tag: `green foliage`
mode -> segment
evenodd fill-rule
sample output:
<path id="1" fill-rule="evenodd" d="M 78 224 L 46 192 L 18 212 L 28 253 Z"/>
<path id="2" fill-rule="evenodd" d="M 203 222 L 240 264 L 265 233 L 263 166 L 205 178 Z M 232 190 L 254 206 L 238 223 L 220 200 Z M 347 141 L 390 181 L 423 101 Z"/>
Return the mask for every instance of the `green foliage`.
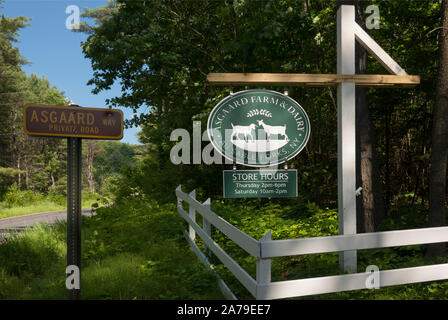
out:
<path id="1" fill-rule="evenodd" d="M 105 6 L 92 9 L 86 8 L 84 6 L 84 11 L 81 15 L 81 17 L 87 17 L 93 20 L 94 25 L 90 25 L 85 22 L 81 22 L 78 29 L 73 29 L 73 31 L 78 32 L 84 32 L 89 34 L 93 32 L 96 24 L 100 24 L 108 20 L 113 13 L 117 12 L 117 0 L 107 0 L 107 5 Z"/>
<path id="2" fill-rule="evenodd" d="M 134 108 L 139 105 L 150 105 L 149 114 L 136 115 L 127 125 L 143 124 L 140 140 L 147 144 L 144 163 L 141 168 L 141 188 L 148 194 L 154 194 L 167 201 L 172 200 L 172 191 L 179 183 L 196 188 L 200 186 L 211 195 L 219 194 L 220 182 L 212 178 L 223 166 L 185 165 L 174 166 L 170 163 L 169 152 L 174 143 L 169 140 L 170 132 L 177 128 L 185 128 L 191 132 L 192 119 L 200 119 L 205 129 L 205 119 L 202 115 L 206 115 L 216 103 L 228 93 L 228 88 L 223 89 L 208 86 L 205 79 L 208 72 L 309 72 L 330 73 L 335 64 L 333 45 L 335 26 L 334 22 L 328 22 L 330 18 L 334 20 L 334 4 L 327 10 L 327 4 L 314 3 L 309 12 L 304 11 L 304 1 L 249 1 L 230 3 L 211 1 L 168 1 L 119 2 L 118 10 L 110 10 L 109 19 L 101 20 L 83 45 L 85 55 L 93 61 L 94 77 L 89 83 L 95 85 L 93 92 L 107 90 L 119 77 L 124 94 L 109 100 L 110 104 Z M 331 89 L 318 93 L 320 99 L 316 100 L 316 90 L 308 91 L 298 89 L 290 91 L 291 96 L 305 97 L 301 100 L 311 111 L 315 123 L 330 130 L 335 128 L 335 114 L 330 102 L 335 93 Z M 321 129 L 322 134 L 312 139 L 311 143 L 317 142 L 322 153 L 319 158 L 311 154 L 306 154 L 303 164 L 309 163 L 310 156 L 317 168 L 317 160 L 324 159 L 335 145 L 331 133 L 328 139 L 321 137 L 328 132 Z M 310 44 L 315 42 L 316 33 L 329 42 L 322 41 L 320 45 L 309 50 Z M 313 18 L 318 12 L 323 22 L 313 26 Z M 334 183 L 335 176 L 324 172 L 321 176 Z M 316 177 L 312 187 L 322 185 L 320 177 Z M 320 201 L 319 193 L 312 189 L 310 194 L 317 194 L 315 201 Z M 298 167 L 308 170 L 308 166 L 300 163 Z M 303 186 L 304 193 L 309 190 L 308 184 Z M 334 164 L 326 170 L 335 170 Z M 89 16 L 92 12 L 87 10 L 85 15 Z M 329 197 L 333 194 L 326 190 Z M 326 120 L 326 126 L 320 125 Z M 325 189 L 315 187 L 320 191 Z"/>
<path id="3" fill-rule="evenodd" d="M 31 205 L 33 204 L 38 205 L 39 202 L 46 201 L 53 202 L 58 205 L 62 206 L 66 206 L 67 200 L 66 195 L 61 194 L 55 189 L 50 189 L 47 194 L 43 194 L 35 191 L 27 190 L 19 190 L 15 182 L 7 191 L 1 204 L 6 207 L 18 207 Z M 95 202 L 104 202 L 98 194 L 91 194 L 87 192 L 83 192 L 82 197 L 82 203 L 83 207 L 90 207 L 91 204 Z M 107 202 L 107 197 L 103 199 Z"/>
<path id="4" fill-rule="evenodd" d="M 46 198 L 51 201 L 57 204 L 62 206 L 66 206 L 67 202 L 67 198 L 65 194 L 61 194 L 56 188 L 51 188 L 48 192 L 47 196 Z M 84 197 L 81 198 L 84 200 Z"/>
<path id="5" fill-rule="evenodd" d="M 39 77 L 35 74 L 31 72 L 31 75 L 26 78 L 26 83 L 27 87 L 26 98 L 29 103 L 39 103 L 53 105 L 66 105 L 67 102 L 64 96 L 63 92 L 59 91 L 56 86 L 51 86 L 49 80 L 45 76 Z"/>
<path id="6" fill-rule="evenodd" d="M 17 184 L 15 183 L 6 191 L 4 198 L 0 204 L 0 218 L 4 218 L 9 217 L 29 214 L 39 212 L 62 210 L 67 207 L 67 199 L 66 194 L 62 194 L 55 188 L 51 188 L 46 194 L 30 190 L 19 190 Z M 97 194 L 92 194 L 88 192 L 82 192 L 81 202 L 82 208 L 88 208 L 102 206 L 111 203 L 112 199 L 106 197 L 102 197 Z"/>
<path id="7" fill-rule="evenodd" d="M 402 229 L 421 228 L 427 226 L 428 218 L 428 208 L 420 203 L 411 203 L 413 202 L 405 199 L 406 198 L 402 198 L 397 200 L 395 205 L 391 209 L 388 216 L 383 223 L 380 230 L 397 230 Z"/>
<path id="8" fill-rule="evenodd" d="M 125 174 L 134 168 L 136 164 L 136 158 L 139 153 L 139 146 L 115 141 L 99 141 L 97 154 L 95 155 L 93 163 L 94 169 L 94 178 L 97 192 L 104 193 L 109 198 L 114 198 L 118 192 L 120 180 L 124 183 L 127 178 Z"/>
<path id="9" fill-rule="evenodd" d="M 98 169 L 103 168 L 104 173 L 111 174 L 119 172 L 121 168 L 129 166 L 132 167 L 135 165 L 135 161 L 134 157 L 136 156 L 138 146 L 120 142 L 118 141 L 106 141 L 102 140 L 104 141 L 99 141 L 99 145 L 101 150 L 99 154 L 95 160 L 96 164 L 95 165 Z"/>
<path id="10" fill-rule="evenodd" d="M 108 101 L 112 105 L 129 107 L 136 111 L 137 106 L 151 106 L 146 114 L 137 115 L 126 124 L 142 124 L 140 141 L 145 144 L 144 164 L 132 175 L 137 177 L 140 190 L 171 202 L 172 190 L 180 184 L 196 189 L 201 188 L 211 196 L 221 195 L 221 184 L 215 177 L 226 166 L 184 165 L 171 165 L 168 153 L 175 143 L 169 140 L 170 133 L 177 128 L 184 128 L 192 133 L 192 119 L 201 120 L 204 129 L 207 114 L 218 101 L 228 94 L 229 88 L 210 87 L 205 76 L 212 72 L 336 73 L 336 13 L 337 1 L 170 1 L 155 1 L 118 1 L 106 7 L 85 11 L 84 16 L 95 19 L 95 24 L 89 27 L 89 37 L 83 45 L 84 53 L 91 61 L 94 74 L 89 83 L 94 85 L 94 93 L 109 89 L 112 84 L 120 84 L 123 94 Z M 434 100 L 435 77 L 437 70 L 437 38 L 440 22 L 440 1 L 371 1 L 364 5 L 377 4 L 380 10 L 380 29 L 367 31 L 408 73 L 420 75 L 423 83 L 414 89 L 368 89 L 369 110 L 374 126 L 381 179 L 385 192 L 386 208 L 399 194 L 412 192 L 418 197 L 427 198 L 431 117 Z M 300 102 L 310 117 L 312 133 L 306 149 L 289 164 L 299 170 L 299 191 L 304 198 L 321 206 L 334 206 L 337 192 L 337 139 L 336 88 L 289 88 L 289 95 Z M 370 55 L 366 71 L 372 74 L 383 74 L 385 69 Z M 282 92 L 284 87 L 270 88 Z"/>
<path id="11" fill-rule="evenodd" d="M 19 190 L 15 182 L 8 190 L 4 196 L 3 202 L 7 207 L 20 206 L 25 206 L 34 202 L 41 200 L 43 200 L 43 196 L 33 191 L 29 190 Z"/>
<path id="12" fill-rule="evenodd" d="M 204 268 L 191 251 L 182 234 L 182 225 L 173 205 L 159 205 L 155 202 L 129 200 L 109 208 L 99 208 L 95 216 L 83 219 L 82 260 L 83 270 L 82 283 L 83 299 L 223 299 L 216 283 L 216 277 Z M 47 227 L 39 227 L 8 238 L 0 246 L 0 299 L 64 299 L 66 295 L 65 283 L 66 223 L 60 223 L 54 229 Z"/>
<path id="13" fill-rule="evenodd" d="M 36 103 L 54 105 L 66 104 L 64 94 L 55 87 L 50 85 L 48 79 L 32 74 L 28 75 L 20 68 L 27 62 L 25 58 L 21 56 L 18 49 L 14 44 L 18 39 L 20 29 L 28 25 L 29 18 L 23 16 L 12 18 L 1 15 L 0 21 L 0 120 L 2 124 L 0 131 L 0 167 L 5 168 L 0 171 L 0 198 L 7 187 L 11 185 L 12 170 L 16 170 L 13 179 L 18 183 L 19 187 L 42 192 L 46 192 L 51 185 L 60 178 L 65 168 L 64 159 L 60 151 L 64 143 L 63 139 L 39 138 L 33 138 L 26 136 L 23 132 L 22 106 L 27 103 Z"/>
<path id="14" fill-rule="evenodd" d="M 4 168 L 0 167 L 0 199 L 2 199 L 4 195 L 8 190 L 9 187 L 13 184 L 16 177 L 19 172 L 19 171 L 13 168 Z"/>
<path id="15" fill-rule="evenodd" d="M 23 278 L 29 278 L 41 276 L 50 270 L 54 270 L 53 264 L 61 261 L 65 254 L 66 249 L 65 244 L 65 239 L 61 231 L 64 230 L 60 228 L 54 229 L 48 226 L 42 225 L 8 237 L 6 242 L 0 244 L 1 267 L 9 274 Z"/>
<path id="16" fill-rule="evenodd" d="M 83 16 L 93 18 L 95 26 L 83 24 L 82 31 L 91 34 L 83 46 L 84 55 L 91 60 L 94 73 L 90 82 L 94 93 L 107 90 L 118 81 L 123 94 L 107 101 L 110 106 L 122 106 L 137 110 L 137 106 L 150 106 L 148 114 L 135 115 L 126 125 L 142 124 L 140 141 L 146 145 L 141 148 L 114 142 L 101 142 L 94 164 L 96 186 L 104 186 L 106 197 L 116 196 L 116 206 L 109 208 L 100 208 L 96 216 L 84 220 L 83 234 L 84 296 L 93 299 L 208 299 L 220 297 L 213 275 L 205 271 L 190 251 L 182 235 L 185 224 L 177 217 L 174 204 L 174 188 L 181 183 L 186 190 L 197 189 L 199 198 L 205 195 L 214 197 L 213 210 L 240 229 L 258 240 L 271 229 L 273 239 L 302 238 L 338 234 L 336 203 L 337 150 L 336 92 L 334 88 L 293 88 L 288 95 L 298 100 L 310 116 L 312 135 L 306 149 L 288 164 L 299 170 L 299 199 L 222 200 L 214 196 L 221 194 L 220 165 L 172 165 L 168 155 L 175 142 L 170 141 L 170 133 L 178 127 L 192 131 L 192 119 L 200 120 L 204 129 L 207 114 L 216 103 L 229 93 L 229 88 L 210 87 L 205 80 L 209 72 L 265 72 L 334 73 L 336 69 L 335 36 L 336 2 L 314 1 L 152 1 L 111 1 L 107 7 L 86 10 Z M 430 150 L 429 131 L 434 100 L 435 75 L 437 70 L 437 37 L 440 18 L 440 1 L 385 1 L 379 2 L 381 17 L 380 29 L 367 31 L 410 74 L 419 74 L 422 79 L 421 86 L 412 90 L 385 89 L 368 91 L 369 111 L 374 122 L 380 166 L 389 213 L 380 229 L 387 230 L 426 226 L 427 219 L 426 204 Z M 29 231 L 0 244 L 0 260 L 9 259 L 7 264 L 0 263 L 0 298 L 24 297 L 55 298 L 64 297 L 63 225 L 51 231 Z M 48 80 L 20 72 L 21 57 L 11 45 L 26 19 L 9 20 L 2 17 L 0 22 L 1 72 L 0 92 L 27 91 L 19 98 L 0 98 L 12 106 L 20 101 L 63 104 L 63 94 L 49 84 Z M 16 135 L 16 145 L 0 136 L 1 150 L 21 150 L 20 156 L 28 156 L 28 188 L 48 193 L 49 198 L 60 204 L 65 183 L 63 144 L 51 140 L 21 139 Z M 275 281 L 339 274 L 338 253 L 273 258 L 272 277 Z M 317 296 L 313 299 L 447 299 L 448 282 L 437 282 Z M 358 251 L 360 273 L 368 264 L 376 264 L 383 270 L 434 263 L 425 259 L 423 246 Z M 256 260 L 215 229 L 212 234 L 217 243 L 254 277 Z M 253 298 L 212 254 L 214 267 L 240 298 Z M 7 203 L 26 204 L 38 193 L 15 191 L 7 195 Z M 20 124 L 20 115 L 6 108 L 0 110 L 0 120 L 9 125 L 15 116 Z M 368 73 L 385 73 L 381 65 L 369 56 Z M 0 164 L 4 167 L 14 167 L 17 159 L 5 157 Z M 10 180 L 16 173 L 7 169 L 1 175 Z M 4 132 L 17 132 L 14 126 L 5 126 Z M 46 247 L 38 248 L 37 241 L 45 241 Z M 98 201 L 98 195 L 91 195 L 89 200 Z M 38 276 L 30 280 L 26 274 Z"/>
<path id="17" fill-rule="evenodd" d="M 149 199 L 148 195 L 149 193 L 144 192 L 145 184 L 143 183 L 143 179 L 147 179 L 150 180 L 149 177 L 143 175 L 139 165 L 134 168 L 129 167 L 125 168 L 121 171 L 122 175 L 121 176 L 117 176 L 112 180 L 116 183 L 110 186 L 110 187 L 116 198 L 120 199 L 137 200 L 142 200 Z M 157 197 L 159 193 L 151 195 Z M 160 185 L 162 189 L 163 185 Z"/>

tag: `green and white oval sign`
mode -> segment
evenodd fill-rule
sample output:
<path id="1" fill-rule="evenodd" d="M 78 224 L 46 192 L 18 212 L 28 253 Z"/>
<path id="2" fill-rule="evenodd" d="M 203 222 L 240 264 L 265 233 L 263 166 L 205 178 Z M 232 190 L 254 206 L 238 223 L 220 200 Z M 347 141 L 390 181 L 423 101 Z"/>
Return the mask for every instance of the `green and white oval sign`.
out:
<path id="1" fill-rule="evenodd" d="M 305 147 L 310 135 L 310 122 L 305 110 L 295 101 L 289 97 L 278 92 L 267 90 L 254 89 L 241 91 L 225 98 L 214 107 L 208 119 L 207 130 L 210 141 L 214 147 L 220 154 L 236 163 L 254 167 L 270 166 L 280 164 L 294 157 Z"/>

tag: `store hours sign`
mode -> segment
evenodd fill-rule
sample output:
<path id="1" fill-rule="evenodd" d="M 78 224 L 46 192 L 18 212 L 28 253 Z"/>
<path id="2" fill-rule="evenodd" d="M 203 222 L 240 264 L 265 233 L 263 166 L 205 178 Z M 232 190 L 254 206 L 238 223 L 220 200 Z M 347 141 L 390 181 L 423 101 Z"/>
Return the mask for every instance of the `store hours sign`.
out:
<path id="1" fill-rule="evenodd" d="M 296 156 L 305 147 L 310 135 L 310 122 L 305 110 L 295 101 L 289 97 L 276 91 L 255 89 L 242 91 L 227 97 L 218 103 L 212 111 L 208 119 L 207 130 L 211 143 L 220 154 L 236 163 L 253 167 L 266 167 L 280 164 Z"/>
<path id="2" fill-rule="evenodd" d="M 246 198 L 269 197 L 297 197 L 297 170 L 223 170 L 223 194 L 224 198 Z"/>

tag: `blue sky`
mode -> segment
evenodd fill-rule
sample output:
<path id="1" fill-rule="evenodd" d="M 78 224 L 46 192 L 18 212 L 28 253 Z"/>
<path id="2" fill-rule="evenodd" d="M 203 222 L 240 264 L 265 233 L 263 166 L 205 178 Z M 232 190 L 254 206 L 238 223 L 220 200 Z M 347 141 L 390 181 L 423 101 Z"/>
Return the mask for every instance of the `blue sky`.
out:
<path id="1" fill-rule="evenodd" d="M 89 60 L 85 58 L 80 47 L 81 42 L 87 40 L 87 34 L 73 32 L 66 28 L 66 20 L 71 15 L 66 13 L 66 8 L 71 5 L 77 5 L 82 13 L 82 7 L 92 8 L 105 5 L 107 0 L 7 0 L 0 3 L 3 7 L 0 12 L 8 17 L 25 16 L 31 18 L 30 25 L 20 31 L 19 43 L 14 44 L 19 48 L 22 55 L 31 63 L 22 67 L 27 74 L 34 73 L 40 77 L 44 76 L 54 85 L 76 104 L 85 107 L 106 107 L 105 100 L 120 95 L 120 89 L 117 84 L 109 90 L 95 95 L 91 93 L 92 87 L 85 84 L 91 78 L 93 73 Z M 135 134 L 139 129 L 133 128 L 124 130 L 124 138 L 120 141 L 134 144 L 138 144 L 138 140 Z M 132 118 L 132 110 L 125 108 L 121 108 L 126 118 Z M 147 112 L 146 108 L 142 107 L 138 112 Z"/>

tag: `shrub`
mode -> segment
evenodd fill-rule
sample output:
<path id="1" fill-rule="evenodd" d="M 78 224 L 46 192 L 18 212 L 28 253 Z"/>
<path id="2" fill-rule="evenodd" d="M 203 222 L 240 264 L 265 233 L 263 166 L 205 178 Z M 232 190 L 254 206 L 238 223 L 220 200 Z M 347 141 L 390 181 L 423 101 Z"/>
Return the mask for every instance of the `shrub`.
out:
<path id="1" fill-rule="evenodd" d="M 62 232 L 63 228 L 55 229 L 47 225 L 38 225 L 32 228 L 9 236 L 5 242 L 0 245 L 0 255 L 3 269 L 10 274 L 20 277 L 26 278 L 41 275 L 54 267 L 55 262 L 65 256 L 66 248 L 65 234 Z"/>
<path id="2" fill-rule="evenodd" d="M 11 168 L 6 168 L 0 167 L 0 200 L 8 190 L 8 189 L 14 182 L 16 175 L 21 171 Z"/>
<path id="3" fill-rule="evenodd" d="M 19 206 L 25 206 L 32 203 L 40 200 L 44 200 L 44 196 L 40 193 L 29 190 L 19 190 L 16 183 L 9 187 L 3 199 L 3 203 L 8 207 Z"/>
<path id="4" fill-rule="evenodd" d="M 49 200 L 59 205 L 64 206 L 66 205 L 67 201 L 66 195 L 61 194 L 56 188 L 50 188 L 47 195 Z"/>

